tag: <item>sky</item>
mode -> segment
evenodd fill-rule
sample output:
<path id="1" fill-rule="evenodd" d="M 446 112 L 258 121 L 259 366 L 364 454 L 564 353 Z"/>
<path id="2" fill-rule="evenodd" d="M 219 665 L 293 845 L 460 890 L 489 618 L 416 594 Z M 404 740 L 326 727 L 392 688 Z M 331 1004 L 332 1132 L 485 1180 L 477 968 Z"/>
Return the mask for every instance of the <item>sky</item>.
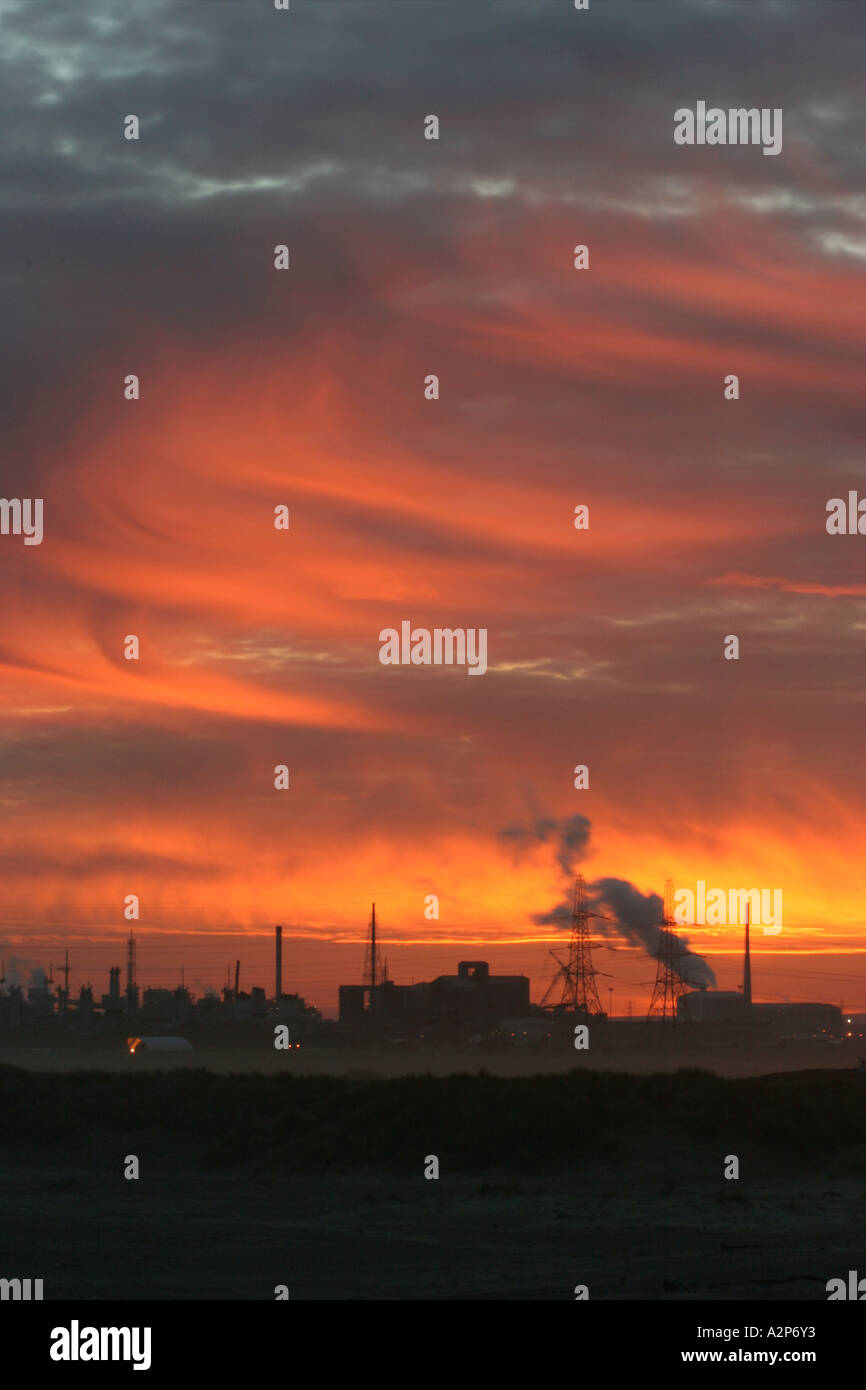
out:
<path id="1" fill-rule="evenodd" d="M 14 979 L 70 956 L 72 990 L 123 961 L 124 899 L 136 893 L 139 984 L 219 986 L 237 956 L 244 982 L 271 985 L 272 924 L 286 925 L 284 985 L 332 1010 L 338 983 L 360 980 L 366 922 L 374 899 L 391 975 L 400 982 L 454 972 L 458 959 L 488 959 L 494 972 L 528 974 L 540 999 L 567 934 L 571 880 L 581 871 L 590 885 L 602 990 L 615 1012 L 645 1007 L 656 969 L 633 926 L 656 919 L 663 885 L 782 890 L 783 930 L 754 938 L 754 997 L 827 1000 L 866 1010 L 866 788 L 862 760 L 866 537 L 827 534 L 827 501 L 865 487 L 863 403 L 866 234 L 864 16 L 849 0 L 593 0 L 584 13 L 562 0 L 297 0 L 283 13 L 266 0 L 0 0 L 0 400 L 5 498 L 44 498 L 43 543 L 1 534 L 0 950 Z M 784 147 L 676 145 L 674 111 L 697 105 L 781 109 Z M 415 626 L 487 629 L 488 668 L 381 665 L 379 632 Z M 685 933 L 720 988 L 740 983 L 740 928 L 696 924 Z M 124 399 L 127 374 L 140 377 L 140 400 Z M 127 635 L 139 637 L 140 660 L 123 659 Z M 127 115 L 139 116 L 140 139 L 123 138 Z M 589 247 L 589 269 L 574 269 L 575 245 Z M 589 789 L 574 789 L 575 765 L 589 767 Z M 574 529 L 575 506 L 589 507 L 589 529 Z M 274 529 L 275 507 L 289 507 L 289 530 Z M 290 269 L 275 270 L 274 246 L 285 244 Z M 428 374 L 439 376 L 439 400 L 424 399 Z M 739 376 L 740 399 L 724 399 L 729 373 Z M 274 767 L 285 764 L 290 788 L 275 790 Z"/>

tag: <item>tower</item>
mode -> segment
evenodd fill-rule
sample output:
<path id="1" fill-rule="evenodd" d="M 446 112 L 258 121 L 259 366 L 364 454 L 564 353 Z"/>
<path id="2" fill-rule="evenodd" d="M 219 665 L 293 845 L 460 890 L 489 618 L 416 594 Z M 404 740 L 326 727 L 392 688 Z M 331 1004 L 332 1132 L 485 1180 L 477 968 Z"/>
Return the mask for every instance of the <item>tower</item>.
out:
<path id="1" fill-rule="evenodd" d="M 571 936 L 567 972 L 564 986 L 562 1003 L 568 1011 L 585 1018 L 603 1016 L 596 981 L 596 972 L 592 962 L 585 881 L 582 874 L 577 877 L 574 887 Z"/>
<path id="2" fill-rule="evenodd" d="M 677 1001 L 686 992 L 688 987 L 682 975 L 682 967 L 684 956 L 682 944 L 673 928 L 673 881 L 669 879 L 665 881 L 663 921 L 660 925 L 657 958 L 657 974 L 647 1015 L 647 1021 L 657 1018 L 664 1024 L 675 1028 L 677 1021 Z"/>
<path id="3" fill-rule="evenodd" d="M 277 925 L 275 929 L 275 1003 L 279 1007 L 282 997 L 282 925 Z"/>
<path id="4" fill-rule="evenodd" d="M 371 982 L 370 997 L 370 1012 L 375 1014 L 376 991 L 376 933 L 375 902 L 372 907 L 370 926 L 370 978 Z"/>
<path id="5" fill-rule="evenodd" d="M 743 990 L 743 1002 L 744 1012 L 747 1016 L 751 1013 L 752 999 L 751 967 L 750 956 L 750 901 L 746 909 L 744 965 Z"/>
<path id="6" fill-rule="evenodd" d="M 562 980 L 562 990 L 558 1010 L 564 1013 L 571 1013 L 584 1019 L 592 1017 L 604 1017 L 596 982 L 597 973 L 592 962 L 589 916 L 594 915 L 587 910 L 585 878 L 579 874 L 574 884 L 571 936 L 567 963 L 554 956 L 559 962 L 560 968 L 543 1000 L 544 1005 L 556 987 L 558 981 Z"/>
<path id="7" fill-rule="evenodd" d="M 376 918 L 375 903 L 373 903 L 371 914 L 365 959 L 363 984 L 368 993 L 368 1010 L 371 1015 L 375 1015 L 377 1002 L 376 998 L 377 987 L 385 981 L 385 973 L 379 959 L 376 935 Z"/>

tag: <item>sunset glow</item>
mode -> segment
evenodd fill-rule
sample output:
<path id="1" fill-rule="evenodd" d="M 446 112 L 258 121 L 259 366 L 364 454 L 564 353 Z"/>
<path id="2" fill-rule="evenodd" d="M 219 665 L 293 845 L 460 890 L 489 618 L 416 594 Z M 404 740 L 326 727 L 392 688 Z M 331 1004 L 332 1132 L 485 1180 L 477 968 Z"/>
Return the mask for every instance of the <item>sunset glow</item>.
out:
<path id="1" fill-rule="evenodd" d="M 219 987 L 237 955 L 247 983 L 271 984 L 271 927 L 284 922 L 286 986 L 332 1012 L 339 983 L 360 980 L 368 906 L 375 899 L 391 977 L 408 984 L 483 953 L 498 970 L 531 975 L 533 1001 L 545 992 L 562 928 L 535 921 L 571 891 L 551 838 L 518 844 L 502 832 L 585 815 L 592 833 L 574 868 L 661 895 L 665 879 L 782 889 L 784 931 L 753 942 L 755 997 L 828 1000 L 866 1011 L 866 790 L 861 761 L 866 538 L 826 534 L 826 500 L 866 486 L 862 445 L 864 209 L 853 157 L 817 158 L 832 126 L 795 120 L 797 64 L 778 83 L 792 88 L 783 155 L 676 148 L 670 120 L 683 95 L 680 67 L 636 72 L 616 122 L 591 81 L 551 85 L 540 48 L 504 83 L 482 7 L 429 19 L 443 41 L 473 48 L 477 91 L 445 77 L 406 114 L 412 6 L 394 6 L 390 23 L 399 90 L 378 92 L 377 124 L 348 120 L 332 67 L 362 68 L 377 44 L 372 20 L 334 35 L 327 85 L 312 63 L 329 20 L 310 6 L 278 73 L 264 66 L 266 17 L 238 5 L 266 113 L 233 88 L 209 125 L 215 95 L 207 57 L 154 35 L 153 88 L 102 73 L 113 110 L 143 109 L 140 145 L 81 133 L 62 154 L 52 105 L 34 106 L 34 153 L 57 174 L 7 230 L 8 257 L 21 271 L 7 325 L 5 496 L 44 498 L 44 543 L 0 536 L 3 868 L 0 955 L 22 983 L 70 949 L 72 990 L 122 961 L 125 896 L 136 893 L 139 983 Z M 379 664 L 378 633 L 401 624 L 488 629 L 488 671 Z M 599 921 L 597 963 L 615 1012 L 645 1008 L 656 963 Z M 685 933 L 726 989 L 741 982 L 741 931 L 696 925 Z M 63 26 L 31 32 L 20 18 L 21 71 L 48 73 Z M 512 61 L 533 6 L 501 9 Z M 588 76 L 605 40 L 601 18 L 579 53 Z M 440 146 L 424 147 L 422 115 L 446 111 Z M 753 100 L 745 64 L 723 98 Z M 291 246 L 291 271 L 274 271 L 273 245 Z M 591 247 L 590 271 L 574 271 L 574 244 Z M 141 400 L 124 400 L 125 374 L 140 375 Z M 724 400 L 723 378 L 738 373 L 742 399 Z M 722 658 L 726 634 L 740 636 L 740 661 Z M 574 765 L 590 767 L 590 790 L 573 789 Z M 441 399 L 424 399 L 426 374 L 440 376 Z M 425 895 L 439 896 L 440 920 L 424 919 Z M 123 659 L 127 634 L 139 636 L 140 660 Z M 590 507 L 589 530 L 574 529 L 575 505 Z M 278 764 L 290 768 L 290 790 L 273 789 Z M 289 506 L 290 529 L 274 529 L 276 506 Z"/>

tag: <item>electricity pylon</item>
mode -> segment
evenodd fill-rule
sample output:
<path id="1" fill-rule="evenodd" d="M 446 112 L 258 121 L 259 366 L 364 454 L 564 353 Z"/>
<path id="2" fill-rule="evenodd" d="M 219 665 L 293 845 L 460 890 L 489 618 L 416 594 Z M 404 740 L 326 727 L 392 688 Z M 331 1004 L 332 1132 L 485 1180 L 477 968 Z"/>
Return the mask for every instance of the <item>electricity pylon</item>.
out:
<path id="1" fill-rule="evenodd" d="M 564 961 L 551 951 L 560 966 L 542 1001 L 543 1008 L 561 983 L 560 1001 L 555 1007 L 558 1013 L 572 1014 L 582 1019 L 604 1016 L 596 983 L 596 976 L 601 973 L 595 970 L 592 959 L 589 917 L 598 915 L 587 910 L 585 878 L 580 874 L 575 881 L 573 900 L 572 927 L 568 959 Z"/>
<path id="2" fill-rule="evenodd" d="M 673 907 L 673 881 L 669 879 L 665 882 L 663 920 L 659 927 L 659 937 L 657 957 L 657 973 L 646 1020 L 658 1019 L 667 1026 L 675 1029 L 677 1022 L 677 1000 L 690 989 L 683 976 L 685 948 L 674 930 Z"/>

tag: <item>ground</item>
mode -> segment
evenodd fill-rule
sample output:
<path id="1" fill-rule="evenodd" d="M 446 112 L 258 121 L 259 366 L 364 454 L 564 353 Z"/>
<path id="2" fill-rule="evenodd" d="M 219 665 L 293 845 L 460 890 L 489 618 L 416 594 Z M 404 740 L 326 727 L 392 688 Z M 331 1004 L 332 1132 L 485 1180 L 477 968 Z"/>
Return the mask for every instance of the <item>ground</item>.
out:
<path id="1" fill-rule="evenodd" d="M 646 1074 L 580 1069 L 515 1077 L 469 1074 L 376 1077 L 377 1067 L 353 1067 L 354 1076 L 221 1074 L 199 1066 L 133 1069 L 54 1073 L 0 1065 L 0 1109 L 6 1118 L 0 1143 L 4 1209 L 1 1276 L 43 1278 L 45 1299 L 273 1299 L 275 1285 L 287 1284 L 292 1299 L 573 1299 L 575 1285 L 587 1284 L 591 1299 L 826 1299 L 826 1282 L 855 1268 L 865 1275 L 866 1084 L 850 1069 L 803 1070 L 732 1079 L 693 1069 Z M 122 1173 L 128 1154 L 139 1156 L 140 1178 L 128 1182 Z M 437 1155 L 440 1178 L 424 1179 L 427 1158 Z M 723 1177 L 730 1154 L 739 1159 L 740 1178 Z"/>

